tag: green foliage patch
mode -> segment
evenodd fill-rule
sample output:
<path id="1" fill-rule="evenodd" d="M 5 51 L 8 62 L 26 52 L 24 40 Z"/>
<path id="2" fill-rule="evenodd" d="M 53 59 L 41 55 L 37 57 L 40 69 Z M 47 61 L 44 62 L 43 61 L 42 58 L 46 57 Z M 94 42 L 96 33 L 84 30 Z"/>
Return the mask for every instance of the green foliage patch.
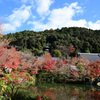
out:
<path id="1" fill-rule="evenodd" d="M 60 57 L 61 55 L 67 57 L 65 56 L 69 55 L 69 52 L 64 49 L 68 48 L 71 44 L 72 45 L 74 46 L 76 50 L 75 51 L 71 56 L 75 56 L 77 53 L 77 51 L 81 52 L 85 52 L 98 53 L 100 52 L 100 30 L 92 30 L 84 28 L 74 27 L 66 28 L 68 27 L 64 27 L 61 29 L 57 29 L 50 31 L 52 30 L 47 30 L 39 32 L 29 31 L 24 31 L 13 33 L 8 34 L 3 36 L 3 38 L 10 39 L 11 39 L 10 45 L 12 45 L 16 47 L 17 49 L 22 50 L 27 50 L 25 49 L 29 50 L 34 53 L 35 56 L 39 56 L 39 55 L 43 54 L 43 51 L 46 45 L 48 45 L 50 48 L 50 52 L 51 52 L 56 49 L 60 51 L 61 52 Z M 63 49 L 60 49 L 60 48 L 62 45 Z"/>

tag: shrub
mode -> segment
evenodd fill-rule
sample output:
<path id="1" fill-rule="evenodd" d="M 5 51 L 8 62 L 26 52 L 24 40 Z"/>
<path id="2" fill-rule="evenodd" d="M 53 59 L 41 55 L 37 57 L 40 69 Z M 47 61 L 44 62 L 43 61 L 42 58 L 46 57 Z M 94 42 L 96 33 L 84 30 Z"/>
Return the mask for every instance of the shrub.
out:
<path id="1" fill-rule="evenodd" d="M 55 50 L 52 52 L 52 56 L 57 57 L 61 57 L 62 54 L 61 53 L 59 50 Z"/>

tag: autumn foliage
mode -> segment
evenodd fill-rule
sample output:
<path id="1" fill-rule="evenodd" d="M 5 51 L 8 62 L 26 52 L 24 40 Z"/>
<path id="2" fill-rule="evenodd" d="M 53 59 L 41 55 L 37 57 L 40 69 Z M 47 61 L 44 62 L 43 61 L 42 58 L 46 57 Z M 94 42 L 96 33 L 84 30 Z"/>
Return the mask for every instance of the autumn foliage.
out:
<path id="1" fill-rule="evenodd" d="M 22 51 L 18 51 L 13 47 L 11 47 L 7 44 L 9 44 L 9 41 L 5 40 L 0 42 L 0 74 L 4 74 L 2 75 L 4 76 L 0 77 L 0 81 L 6 82 L 4 83 L 7 85 L 11 84 L 10 85 L 11 89 L 11 97 L 15 96 L 14 95 L 14 89 L 18 89 L 16 87 L 16 85 L 19 89 L 22 84 L 22 83 L 26 82 L 30 80 L 30 76 L 35 75 L 33 74 L 38 74 L 39 72 L 46 73 L 65 75 L 66 78 L 69 79 L 76 79 L 81 78 L 81 80 L 86 79 L 84 78 L 88 77 L 90 81 L 94 81 L 100 77 L 100 61 L 91 62 L 91 64 L 86 58 L 80 57 L 75 57 L 71 59 L 70 59 L 69 63 L 67 60 L 57 59 L 59 60 L 53 60 L 50 54 L 49 53 L 42 56 L 42 59 L 38 59 L 32 55 L 28 55 L 25 53 L 20 52 Z M 71 53 L 72 52 L 75 50 L 73 46 L 69 48 Z M 77 68 L 73 68 L 73 66 L 75 67 Z M 38 97 L 37 100 L 39 99 Z"/>
<path id="2" fill-rule="evenodd" d="M 18 84 L 19 84 L 26 80 L 29 80 L 30 79 L 30 75 L 29 74 L 17 71 L 15 71 L 11 72 L 11 73 L 6 75 L 2 78 L 0 80 L 4 80 L 7 84 L 13 84 L 11 83 L 15 84 L 13 83 Z"/>
<path id="3" fill-rule="evenodd" d="M 87 66 L 88 68 L 87 67 L 88 73 L 88 77 L 93 80 L 94 80 L 100 77 L 100 61 L 95 61 L 91 63 Z"/>
<path id="4" fill-rule="evenodd" d="M 83 77 L 95 78 L 95 79 L 99 77 L 100 75 L 100 61 L 90 63 L 86 58 L 80 57 L 75 57 L 71 59 L 72 60 L 68 62 L 60 59 L 58 60 L 53 60 L 50 54 L 49 53 L 44 55 L 43 55 L 42 59 L 35 59 L 37 58 L 31 55 L 30 57 L 24 56 L 26 55 L 19 51 L 18 51 L 13 47 L 9 47 L 9 41 L 5 40 L 6 41 L 1 41 L 0 50 L 0 71 L 4 73 L 5 73 L 5 69 L 9 70 L 13 72 L 14 71 L 19 70 L 20 73 L 29 73 L 31 75 L 36 74 L 40 71 L 44 72 L 53 73 L 66 74 L 67 76 L 71 75 L 71 77 L 80 77 L 81 75 L 81 79 Z M 70 52 L 73 52 L 74 51 L 74 47 L 72 47 L 74 46 L 70 47 Z M 74 69 L 70 66 L 73 66 L 71 65 L 76 66 L 76 69 Z"/>
<path id="5" fill-rule="evenodd" d="M 49 55 L 51 54 L 45 54 L 47 55 L 43 55 L 43 68 L 47 70 L 50 70 L 55 66 L 56 62 L 56 61 L 51 59 L 53 58 Z"/>
<path id="6" fill-rule="evenodd" d="M 17 66 L 20 63 L 20 58 L 21 58 L 20 53 L 16 51 L 16 49 L 14 47 L 11 47 L 10 49 L 7 43 L 8 41 L 5 40 L 4 42 L 1 42 L 1 45 L 0 45 L 0 68 L 3 70 L 4 68 L 14 69 L 15 70 L 19 67 Z M 9 49 L 8 48 L 9 48 Z"/>

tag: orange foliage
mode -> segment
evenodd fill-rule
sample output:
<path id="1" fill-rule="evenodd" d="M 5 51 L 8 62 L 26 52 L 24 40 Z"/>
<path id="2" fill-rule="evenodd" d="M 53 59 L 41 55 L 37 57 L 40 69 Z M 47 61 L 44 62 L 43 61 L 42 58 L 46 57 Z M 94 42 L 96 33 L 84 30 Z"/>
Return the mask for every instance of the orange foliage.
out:
<path id="1" fill-rule="evenodd" d="M 51 54 L 45 54 L 47 55 L 43 55 L 44 60 L 43 63 L 43 68 L 47 70 L 50 70 L 55 66 L 56 62 L 56 61 L 51 59 L 53 58 L 49 55 Z"/>
<path id="2" fill-rule="evenodd" d="M 73 57 L 71 61 L 71 64 L 76 65 L 78 63 L 80 63 L 82 65 L 86 65 L 90 63 L 89 60 L 83 57 Z"/>
<path id="3" fill-rule="evenodd" d="M 88 68 L 88 77 L 90 77 L 90 79 L 93 78 L 94 78 L 94 79 L 99 77 L 100 75 L 100 61 L 95 61 L 91 63 L 87 66 Z"/>
<path id="4" fill-rule="evenodd" d="M 69 49 L 70 53 L 73 53 L 75 50 L 74 46 L 70 46 Z"/>

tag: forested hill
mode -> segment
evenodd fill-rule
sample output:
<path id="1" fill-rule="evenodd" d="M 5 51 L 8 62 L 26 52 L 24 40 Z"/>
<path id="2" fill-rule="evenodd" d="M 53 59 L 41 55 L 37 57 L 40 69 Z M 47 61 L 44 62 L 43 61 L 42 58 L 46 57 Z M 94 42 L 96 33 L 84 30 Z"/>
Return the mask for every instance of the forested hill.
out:
<path id="1" fill-rule="evenodd" d="M 10 43 L 10 45 L 14 45 L 19 46 L 19 47 L 21 50 L 28 49 L 34 53 L 36 55 L 41 55 L 39 54 L 43 53 L 43 49 L 47 44 L 50 47 L 51 51 L 57 49 L 60 51 L 61 51 L 62 55 L 66 55 L 68 51 L 66 50 L 69 46 L 73 45 L 75 48 L 75 53 L 73 54 L 77 54 L 77 52 L 87 52 L 96 53 L 100 53 L 100 30 L 92 30 L 84 28 L 74 27 L 69 28 L 63 27 L 65 28 L 59 29 L 52 30 L 52 29 L 39 32 L 29 31 L 24 31 L 13 33 L 8 34 L 3 37 L 8 39 L 10 38 L 12 39 Z"/>

